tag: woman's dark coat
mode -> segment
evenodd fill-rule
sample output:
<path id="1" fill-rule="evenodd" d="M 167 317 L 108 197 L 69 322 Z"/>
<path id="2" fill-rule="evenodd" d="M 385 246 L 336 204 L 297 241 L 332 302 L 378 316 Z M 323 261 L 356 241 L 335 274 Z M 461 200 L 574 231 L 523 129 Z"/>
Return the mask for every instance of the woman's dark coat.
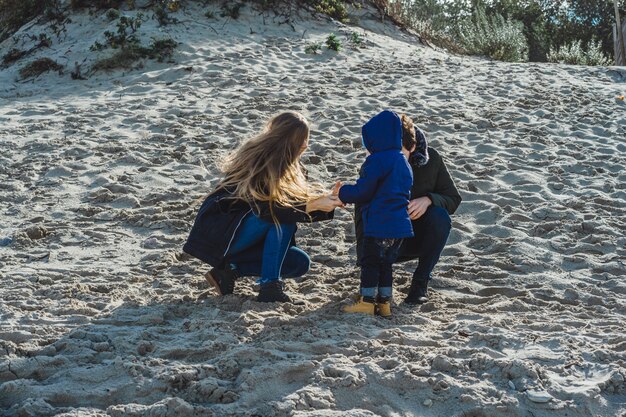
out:
<path id="1" fill-rule="evenodd" d="M 246 215 L 253 213 L 265 221 L 272 222 L 274 217 L 280 224 L 291 224 L 301 222 L 312 222 L 332 219 L 335 213 L 318 211 L 306 213 L 306 204 L 294 208 L 282 207 L 274 205 L 271 210 L 268 202 L 258 202 L 253 207 L 245 201 L 234 199 L 226 189 L 219 189 L 207 197 L 200 207 L 187 241 L 183 247 L 183 251 L 217 268 L 223 267 L 226 255 L 232 243 L 238 229 Z M 295 246 L 295 239 L 291 241 L 291 246 Z"/>

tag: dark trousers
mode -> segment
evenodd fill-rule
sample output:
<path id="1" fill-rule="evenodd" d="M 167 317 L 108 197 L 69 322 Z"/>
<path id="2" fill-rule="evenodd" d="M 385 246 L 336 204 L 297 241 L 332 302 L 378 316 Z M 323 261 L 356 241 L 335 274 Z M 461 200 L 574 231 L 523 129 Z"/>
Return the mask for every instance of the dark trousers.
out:
<path id="1" fill-rule="evenodd" d="M 414 234 L 413 238 L 404 239 L 398 258 L 397 262 L 403 262 L 408 260 L 419 259 L 418 264 L 413 276 L 413 280 L 426 280 L 431 279 L 431 274 L 438 261 L 447 241 L 451 228 L 451 220 L 447 211 L 440 207 L 430 206 L 422 217 L 412 222 Z"/>
<path id="2" fill-rule="evenodd" d="M 368 237 L 364 237 L 362 243 L 363 252 L 360 260 L 361 270 L 361 288 L 392 287 L 393 278 L 392 275 L 392 265 L 396 260 L 403 239 L 384 239 Z"/>

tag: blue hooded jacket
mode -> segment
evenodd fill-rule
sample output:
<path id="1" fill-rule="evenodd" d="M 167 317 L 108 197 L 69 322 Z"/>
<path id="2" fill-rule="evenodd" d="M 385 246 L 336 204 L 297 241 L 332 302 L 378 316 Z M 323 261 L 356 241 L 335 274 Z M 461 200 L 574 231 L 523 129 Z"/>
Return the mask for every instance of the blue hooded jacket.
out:
<path id="1" fill-rule="evenodd" d="M 405 238 L 413 236 L 412 224 L 407 211 L 413 179 L 412 171 L 406 159 L 402 153 L 402 124 L 398 115 L 392 111 L 386 110 L 371 118 L 362 128 L 363 143 L 370 154 L 365 161 L 360 171 L 360 176 L 355 184 L 342 186 L 339 193 L 340 200 L 345 203 L 355 203 L 361 206 L 364 230 L 364 236 L 378 238 Z"/>

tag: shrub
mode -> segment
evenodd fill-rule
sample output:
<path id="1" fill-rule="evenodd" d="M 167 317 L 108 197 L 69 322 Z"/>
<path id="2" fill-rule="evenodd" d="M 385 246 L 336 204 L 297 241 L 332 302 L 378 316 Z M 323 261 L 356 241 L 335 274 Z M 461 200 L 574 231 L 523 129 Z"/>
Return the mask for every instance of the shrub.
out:
<path id="1" fill-rule="evenodd" d="M 330 49 L 338 52 L 341 48 L 342 46 L 341 41 L 337 38 L 335 34 L 331 33 L 327 38 L 325 43 L 329 50 Z"/>
<path id="2" fill-rule="evenodd" d="M 169 58 L 173 55 L 174 49 L 178 46 L 177 42 L 170 38 L 166 38 L 164 39 L 153 39 L 151 44 L 147 52 L 147 57 L 152 59 L 156 59 L 158 62 L 162 62 Z"/>
<path id="3" fill-rule="evenodd" d="M 226 3 L 222 5 L 222 9 L 221 16 L 224 17 L 229 17 L 233 19 L 233 20 L 237 20 L 240 16 L 240 11 L 241 9 L 244 5 L 244 3 L 237 3 L 231 6 Z"/>
<path id="4" fill-rule="evenodd" d="M 106 40 L 105 45 L 97 41 L 92 45 L 91 50 L 100 50 L 107 47 L 118 48 L 124 48 L 128 45 L 138 44 L 139 41 L 135 34 L 140 27 L 143 21 L 143 13 L 138 13 L 136 17 L 121 16 L 117 24 L 117 32 L 106 31 L 104 33 Z"/>
<path id="5" fill-rule="evenodd" d="M 0 0 L 0 42 L 10 36 L 22 26 L 34 18 L 40 15 L 44 12 L 51 2 L 50 0 Z"/>
<path id="6" fill-rule="evenodd" d="M 29 51 L 23 51 L 16 48 L 13 48 L 10 50 L 3 56 L 2 61 L 3 65 L 7 65 L 12 63 L 20 59 L 29 53 L 27 52 Z"/>
<path id="7" fill-rule="evenodd" d="M 322 46 L 321 42 L 314 42 L 307 44 L 305 47 L 305 53 L 308 54 L 316 54 L 321 51 Z"/>
<path id="8" fill-rule="evenodd" d="M 383 15 L 388 17 L 397 24 L 414 30 L 420 37 L 422 42 L 444 48 L 456 53 L 466 53 L 466 51 L 456 38 L 456 34 L 451 33 L 451 28 L 455 27 L 455 23 L 451 21 L 450 13 L 446 12 L 445 5 L 436 0 L 374 0 L 375 5 Z"/>
<path id="9" fill-rule="evenodd" d="M 154 14 L 160 25 L 166 25 L 172 23 L 176 23 L 179 21 L 177 19 L 170 16 L 170 13 L 179 11 L 180 5 L 180 1 L 176 0 L 158 0 L 155 4 L 153 8 Z"/>
<path id="10" fill-rule="evenodd" d="M 36 77 L 41 74 L 52 70 L 59 71 L 63 69 L 63 66 L 57 63 L 49 58 L 40 58 L 28 64 L 20 69 L 19 73 L 22 79 L 28 79 L 26 78 Z"/>
<path id="11" fill-rule="evenodd" d="M 105 9 L 118 8 L 123 2 L 123 0 L 71 0 L 70 3 L 71 8 L 76 9 L 94 7 L 97 9 Z"/>
<path id="12" fill-rule="evenodd" d="M 578 40 L 571 43 L 560 48 L 551 48 L 548 54 L 548 62 L 561 63 L 576 65 L 605 66 L 610 65 L 611 61 L 604 55 L 600 42 L 590 42 L 586 51 L 582 48 L 582 40 Z"/>
<path id="13" fill-rule="evenodd" d="M 165 39 L 153 39 L 151 45 L 147 47 L 137 44 L 130 44 L 116 52 L 111 56 L 97 61 L 92 68 L 95 71 L 103 70 L 108 71 L 121 68 L 128 69 L 132 68 L 138 60 L 148 58 L 155 59 L 160 63 L 171 57 L 178 44 L 170 37 Z"/>
<path id="14" fill-rule="evenodd" d="M 120 16 L 120 11 L 117 9 L 112 8 L 108 10 L 107 9 L 106 16 L 110 21 L 118 19 Z"/>
<path id="15" fill-rule="evenodd" d="M 350 44 L 353 48 L 359 48 L 363 45 L 364 41 L 364 39 L 363 35 L 357 32 L 353 32 L 349 35 L 348 40 Z"/>
<path id="16" fill-rule="evenodd" d="M 323 13 L 339 21 L 344 22 L 348 22 L 348 12 L 345 4 L 347 0 L 309 0 L 309 2 L 313 3 L 315 10 L 321 13 Z"/>
<path id="17" fill-rule="evenodd" d="M 48 35 L 44 33 L 40 33 L 39 36 L 35 37 L 36 36 L 31 36 L 31 40 L 38 42 L 37 43 L 34 48 L 39 48 L 50 47 L 52 44 L 52 40 Z"/>
<path id="18" fill-rule="evenodd" d="M 119 50 L 109 57 L 98 60 L 92 67 L 92 71 L 109 71 L 121 68 L 130 69 L 140 59 L 145 57 L 145 54 L 140 46 L 136 48 L 127 48 Z"/>
<path id="19" fill-rule="evenodd" d="M 471 54 L 477 54 L 487 56 L 497 60 L 513 62 L 520 62 L 528 60 L 528 47 L 526 39 L 523 33 L 523 23 L 505 18 L 498 13 L 488 18 L 483 9 L 479 7 L 471 18 L 468 18 L 460 23 L 458 30 L 458 39 L 467 51 Z"/>

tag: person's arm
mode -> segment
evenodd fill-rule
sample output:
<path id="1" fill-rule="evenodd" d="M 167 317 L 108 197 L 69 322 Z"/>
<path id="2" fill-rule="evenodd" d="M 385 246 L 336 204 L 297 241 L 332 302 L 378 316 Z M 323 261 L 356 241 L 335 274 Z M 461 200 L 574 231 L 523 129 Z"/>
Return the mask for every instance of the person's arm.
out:
<path id="1" fill-rule="evenodd" d="M 339 190 L 338 196 L 342 203 L 367 203 L 372 199 L 376 191 L 381 174 L 379 168 L 371 156 L 366 159 L 366 160 L 361 169 L 359 178 L 354 185 L 343 185 Z"/>
<path id="2" fill-rule="evenodd" d="M 449 214 L 453 214 L 457 209 L 461 202 L 462 198 L 453 180 L 452 179 L 442 158 L 441 157 L 437 175 L 435 189 L 431 192 L 427 193 L 427 196 L 431 199 L 433 206 L 441 207 L 447 210 Z"/>
<path id="3" fill-rule="evenodd" d="M 275 204 L 270 208 L 269 202 L 257 202 L 259 211 L 257 214 L 260 219 L 270 222 L 274 222 L 274 218 L 280 223 L 289 224 L 301 222 L 312 222 L 330 220 L 334 218 L 334 208 L 339 205 L 338 201 L 328 196 L 323 196 L 304 204 L 298 205 L 294 207 L 286 207 Z"/>

